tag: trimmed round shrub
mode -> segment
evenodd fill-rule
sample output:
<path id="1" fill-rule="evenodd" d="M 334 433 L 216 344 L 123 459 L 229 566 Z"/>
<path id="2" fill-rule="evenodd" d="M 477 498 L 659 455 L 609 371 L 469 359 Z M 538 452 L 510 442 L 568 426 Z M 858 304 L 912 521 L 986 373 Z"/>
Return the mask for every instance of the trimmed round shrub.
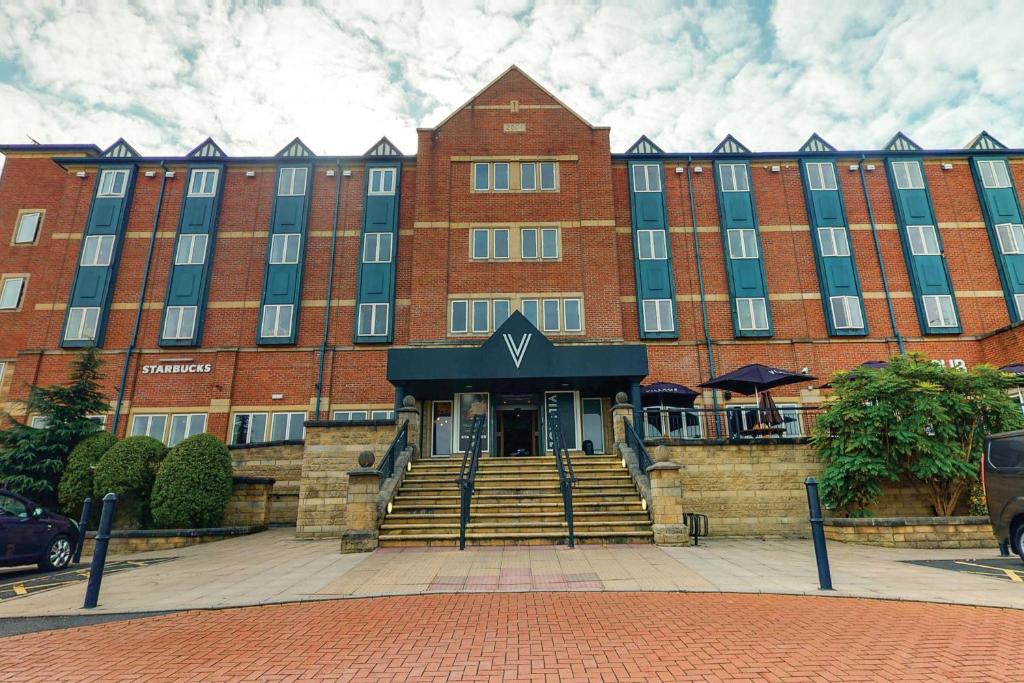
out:
<path id="1" fill-rule="evenodd" d="M 220 526 L 232 492 L 232 465 L 228 448 L 219 438 L 207 433 L 201 433 L 188 438 L 170 450 L 159 469 L 153 489 L 151 504 L 152 515 L 155 526 L 159 528 L 204 528 Z"/>
<path id="2" fill-rule="evenodd" d="M 61 510 L 66 514 L 76 519 L 80 513 L 84 499 L 93 496 L 93 466 L 97 465 L 103 454 L 117 442 L 117 438 L 109 432 L 102 431 L 84 438 L 71 452 L 59 484 L 58 495 Z M 93 505 L 93 516 L 97 517 L 100 504 L 94 496 Z"/>
<path id="3" fill-rule="evenodd" d="M 113 492 L 118 498 L 114 520 L 115 528 L 141 529 L 147 517 L 147 509 L 154 480 L 154 463 L 160 463 L 168 449 L 161 442 L 149 436 L 133 436 L 117 443 L 104 453 L 96 467 L 94 474 L 93 488 L 96 500 L 101 500 L 106 493 Z"/>

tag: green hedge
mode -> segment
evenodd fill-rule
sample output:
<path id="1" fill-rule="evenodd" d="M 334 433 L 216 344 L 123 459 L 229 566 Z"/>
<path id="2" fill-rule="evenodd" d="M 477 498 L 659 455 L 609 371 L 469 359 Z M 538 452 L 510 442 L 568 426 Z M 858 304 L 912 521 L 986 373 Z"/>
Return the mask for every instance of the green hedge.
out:
<path id="1" fill-rule="evenodd" d="M 148 436 L 133 436 L 115 444 L 104 453 L 95 469 L 93 488 L 96 500 L 101 500 L 106 493 L 113 492 L 118 498 L 114 521 L 115 528 L 142 528 L 146 521 L 149 499 L 154 480 L 154 473 L 168 451 L 160 441 Z"/>
<path id="2" fill-rule="evenodd" d="M 117 438 L 109 432 L 100 432 L 85 438 L 71 451 L 60 482 L 58 492 L 60 507 L 63 512 L 75 519 L 79 517 L 84 499 L 93 496 L 93 466 L 97 465 L 104 453 L 117 442 Z M 93 517 L 98 516 L 100 505 L 98 500 L 94 498 Z"/>
<path id="3" fill-rule="evenodd" d="M 188 438 L 170 450 L 161 466 L 153 489 L 151 510 L 155 526 L 159 528 L 202 528 L 219 526 L 232 493 L 232 468 L 230 454 L 226 445 L 215 436 L 205 433 Z"/>

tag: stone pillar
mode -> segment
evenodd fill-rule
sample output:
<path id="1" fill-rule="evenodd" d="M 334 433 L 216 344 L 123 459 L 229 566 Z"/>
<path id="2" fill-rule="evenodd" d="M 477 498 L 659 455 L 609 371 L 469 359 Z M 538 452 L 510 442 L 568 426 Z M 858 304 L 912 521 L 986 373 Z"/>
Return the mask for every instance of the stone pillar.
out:
<path id="1" fill-rule="evenodd" d="M 615 444 L 624 444 L 626 439 L 625 436 L 625 428 L 622 421 L 623 417 L 628 418 L 632 423 L 634 419 L 633 405 L 628 402 L 628 396 L 623 392 L 618 392 L 615 397 L 615 403 L 612 408 L 613 432 L 613 436 Z M 633 424 L 635 430 L 638 426 Z"/>
<path id="2" fill-rule="evenodd" d="M 396 430 L 401 428 L 401 425 L 408 420 L 408 444 L 413 450 L 413 459 L 418 459 L 421 434 L 421 422 L 420 407 L 417 406 L 415 398 L 411 395 L 405 395 L 403 399 L 402 407 L 397 410 Z"/>
<path id="3" fill-rule="evenodd" d="M 380 476 L 377 470 L 373 468 L 374 456 L 370 451 L 363 451 L 359 456 L 359 467 L 348 472 L 348 484 L 345 517 L 345 525 L 341 537 L 340 552 L 345 553 L 370 552 L 378 546 L 379 524 L 378 503 L 380 483 Z"/>
<path id="4" fill-rule="evenodd" d="M 668 460 L 669 456 L 668 450 L 664 445 L 656 447 L 654 457 L 657 462 L 646 469 L 650 478 L 652 527 L 655 543 L 661 545 L 689 545 L 687 529 L 682 522 L 682 487 L 680 473 L 681 465 Z"/>

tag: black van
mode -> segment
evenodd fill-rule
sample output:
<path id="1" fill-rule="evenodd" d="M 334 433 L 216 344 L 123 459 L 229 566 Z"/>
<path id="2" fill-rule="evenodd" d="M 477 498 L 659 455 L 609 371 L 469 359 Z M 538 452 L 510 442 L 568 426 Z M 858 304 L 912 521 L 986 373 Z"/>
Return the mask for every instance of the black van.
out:
<path id="1" fill-rule="evenodd" d="M 1024 430 L 992 435 L 985 440 L 984 459 L 981 475 L 993 531 L 1000 544 L 1009 542 L 1011 549 L 1024 559 Z"/>

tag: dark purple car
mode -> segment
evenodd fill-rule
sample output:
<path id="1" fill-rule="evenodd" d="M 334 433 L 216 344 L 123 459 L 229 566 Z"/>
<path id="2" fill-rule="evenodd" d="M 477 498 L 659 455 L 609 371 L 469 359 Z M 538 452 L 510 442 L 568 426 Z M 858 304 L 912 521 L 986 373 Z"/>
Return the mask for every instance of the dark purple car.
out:
<path id="1" fill-rule="evenodd" d="M 76 522 L 64 516 L 46 510 L 28 499 L 0 487 L 0 566 L 11 566 L 37 563 L 42 570 L 53 570 L 65 568 L 72 559 L 79 535 L 79 527 Z"/>

